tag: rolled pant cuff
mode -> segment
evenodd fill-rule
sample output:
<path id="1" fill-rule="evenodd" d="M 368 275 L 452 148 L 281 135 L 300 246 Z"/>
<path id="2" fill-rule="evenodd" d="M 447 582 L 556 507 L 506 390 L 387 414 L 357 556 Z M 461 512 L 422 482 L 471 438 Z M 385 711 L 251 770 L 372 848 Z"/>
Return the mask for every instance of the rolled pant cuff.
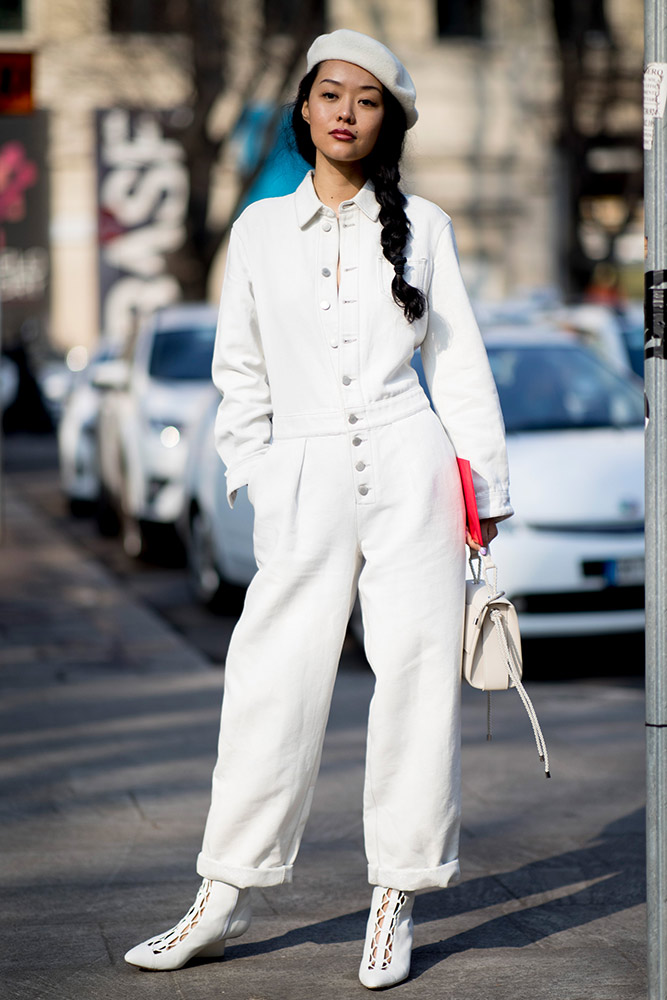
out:
<path id="1" fill-rule="evenodd" d="M 197 872 L 201 877 L 223 882 L 241 888 L 254 886 L 263 887 L 292 882 L 292 866 L 286 866 L 267 868 L 253 868 L 235 867 L 214 860 L 200 853 L 197 859 Z"/>
<path id="2" fill-rule="evenodd" d="M 456 883 L 460 878 L 460 868 L 458 859 L 432 869 L 386 869 L 368 866 L 368 880 L 370 884 L 407 891 L 434 888 L 443 888 Z"/>

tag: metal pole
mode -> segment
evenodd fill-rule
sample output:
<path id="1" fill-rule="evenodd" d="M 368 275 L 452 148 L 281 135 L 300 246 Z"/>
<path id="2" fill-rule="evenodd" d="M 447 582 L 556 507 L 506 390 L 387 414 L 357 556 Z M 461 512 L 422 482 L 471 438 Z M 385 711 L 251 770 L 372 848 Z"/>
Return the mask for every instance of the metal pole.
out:
<path id="1" fill-rule="evenodd" d="M 667 91 L 667 18 L 664 0 L 645 0 L 645 46 L 644 113 L 646 262 L 645 285 L 645 391 L 648 418 L 645 439 L 646 475 L 646 716 L 647 750 L 647 908 L 648 930 L 648 1000 L 664 1000 L 667 996 L 667 675 L 667 428 L 667 346 L 665 338 L 667 291 L 667 137 L 664 114 Z"/>

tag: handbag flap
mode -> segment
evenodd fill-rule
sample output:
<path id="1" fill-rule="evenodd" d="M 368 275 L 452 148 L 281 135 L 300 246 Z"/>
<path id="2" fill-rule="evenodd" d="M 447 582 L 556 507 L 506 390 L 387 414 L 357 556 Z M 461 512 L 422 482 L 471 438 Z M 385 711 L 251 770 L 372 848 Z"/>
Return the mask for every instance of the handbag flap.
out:
<path id="1" fill-rule="evenodd" d="M 490 586 L 483 580 L 478 582 L 466 580 L 466 602 L 463 643 L 463 671 L 465 679 L 474 687 L 483 690 L 505 690 L 512 686 L 509 670 L 499 642 L 495 624 L 491 617 L 491 612 L 496 611 L 500 613 L 507 643 L 518 675 L 522 672 L 520 637 L 517 612 L 510 601 L 502 595 L 496 595 Z"/>
<path id="2" fill-rule="evenodd" d="M 463 677 L 474 687 L 488 692 L 515 687 L 526 709 L 532 726 L 538 752 L 547 778 L 551 776 L 547 748 L 535 710 L 522 682 L 522 661 L 521 644 L 517 612 L 512 604 L 497 587 L 497 569 L 489 556 L 479 557 L 477 571 L 470 560 L 474 579 L 466 581 L 462 668 Z M 489 584 L 489 573 L 494 583 Z"/>

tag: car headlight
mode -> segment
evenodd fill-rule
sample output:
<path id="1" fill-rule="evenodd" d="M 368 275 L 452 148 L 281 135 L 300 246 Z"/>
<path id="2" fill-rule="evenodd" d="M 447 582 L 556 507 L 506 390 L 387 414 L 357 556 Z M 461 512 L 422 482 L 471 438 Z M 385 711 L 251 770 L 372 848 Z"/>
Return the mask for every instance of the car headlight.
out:
<path id="1" fill-rule="evenodd" d="M 159 419 L 149 419 L 148 423 L 151 430 L 158 435 L 161 443 L 164 447 L 169 449 L 177 446 L 181 439 L 181 429 L 175 425 Z"/>
<path id="2" fill-rule="evenodd" d="M 164 427 L 160 434 L 160 441 L 165 448 L 173 448 L 179 444 L 181 436 L 179 429 L 173 425 L 169 425 Z"/>

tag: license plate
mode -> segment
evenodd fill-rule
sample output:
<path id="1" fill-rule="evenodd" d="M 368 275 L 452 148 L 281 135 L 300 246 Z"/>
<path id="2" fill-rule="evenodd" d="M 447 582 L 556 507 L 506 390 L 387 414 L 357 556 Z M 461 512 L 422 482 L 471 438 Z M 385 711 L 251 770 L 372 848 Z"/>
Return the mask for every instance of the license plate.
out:
<path id="1" fill-rule="evenodd" d="M 604 562 L 604 575 L 608 584 L 614 586 L 634 586 L 643 585 L 645 572 L 645 561 L 643 557 L 628 557 Z"/>

